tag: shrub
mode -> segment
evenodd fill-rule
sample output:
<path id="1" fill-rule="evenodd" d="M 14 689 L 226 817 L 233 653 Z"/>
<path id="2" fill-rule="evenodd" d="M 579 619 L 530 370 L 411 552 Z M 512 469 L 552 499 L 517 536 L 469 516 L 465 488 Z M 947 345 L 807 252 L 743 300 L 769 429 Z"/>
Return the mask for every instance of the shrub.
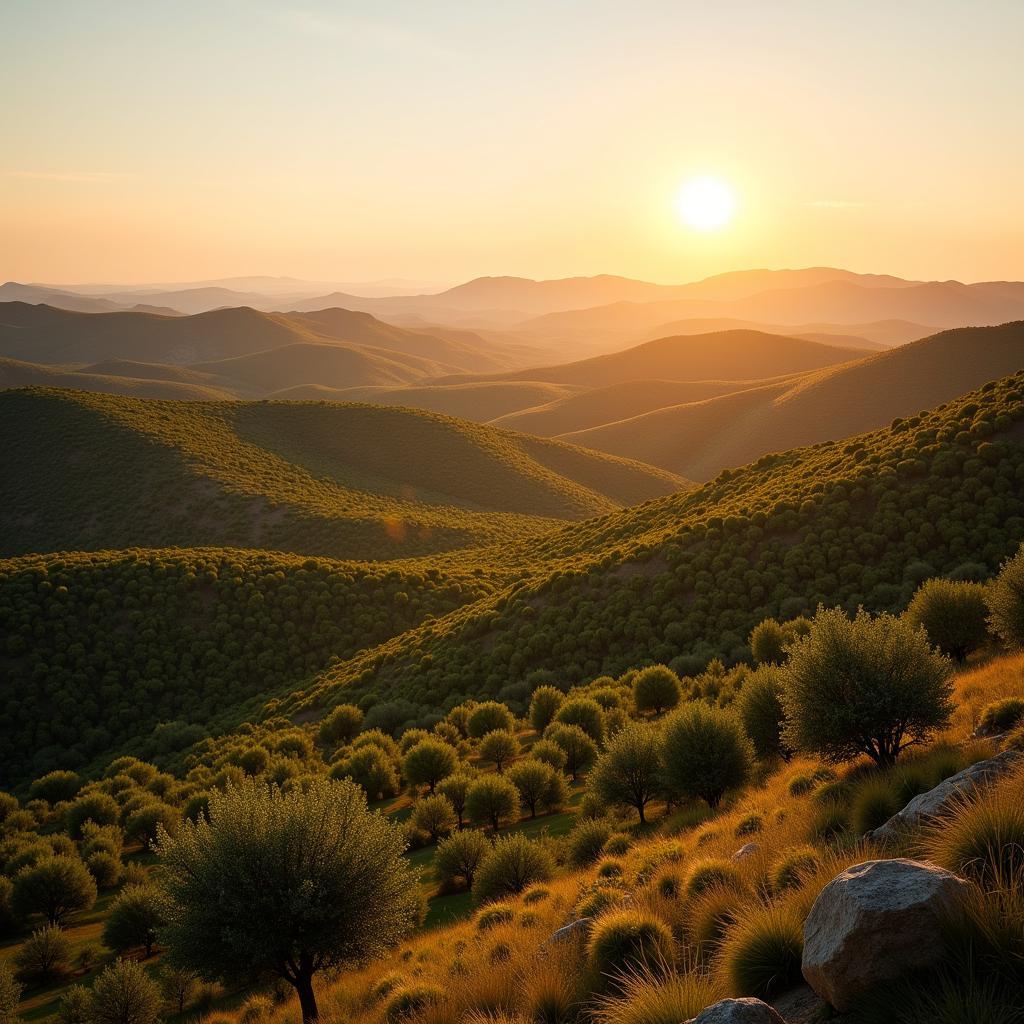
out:
<path id="1" fill-rule="evenodd" d="M 760 814 L 753 813 L 745 816 L 738 822 L 734 830 L 735 837 L 743 837 L 759 833 L 763 830 L 764 825 L 763 818 Z"/>
<path id="2" fill-rule="evenodd" d="M 612 738 L 597 760 L 589 776 L 589 788 L 608 807 L 628 806 L 636 810 L 641 824 L 646 822 L 646 807 L 661 791 L 662 772 L 659 735 L 652 727 L 633 723 L 623 728 Z"/>
<path id="3" fill-rule="evenodd" d="M 677 706 L 681 698 L 681 686 L 678 676 L 670 669 L 663 665 L 656 665 L 641 670 L 636 676 L 633 686 L 633 699 L 638 712 L 652 712 L 657 716 Z"/>
<path id="4" fill-rule="evenodd" d="M 435 871 L 439 880 L 443 886 L 454 886 L 460 879 L 467 889 L 471 889 L 477 869 L 485 856 L 491 850 L 491 845 L 485 836 L 477 830 L 459 831 L 439 843 L 434 860 Z"/>
<path id="5" fill-rule="evenodd" d="M 184 823 L 176 838 L 162 837 L 160 851 L 163 861 L 161 882 L 167 894 L 168 924 L 164 932 L 174 964 L 208 975 L 239 976 L 262 970 L 275 972 L 296 989 L 305 1023 L 318 1017 L 312 982 L 316 972 L 378 956 L 417 921 L 421 912 L 418 882 L 402 856 L 403 844 L 398 830 L 380 815 L 368 811 L 364 794 L 352 783 L 319 779 L 311 779 L 307 788 L 287 792 L 247 779 L 241 786 L 211 796 L 209 825 Z M 283 947 L 292 950 L 289 965 L 282 964 L 277 952 Z"/>
<path id="6" fill-rule="evenodd" d="M 587 819 L 576 822 L 567 838 L 567 856 L 570 863 L 578 867 L 583 867 L 593 863 L 599 858 L 605 845 L 612 833 L 612 827 L 606 819 Z"/>
<path id="7" fill-rule="evenodd" d="M 13 884 L 10 879 L 0 874 L 0 939 L 12 934 L 16 930 L 17 918 L 11 903 Z"/>
<path id="8" fill-rule="evenodd" d="M 429 794 L 433 794 L 438 784 L 454 772 L 458 762 L 457 751 L 447 743 L 438 739 L 426 738 L 419 741 L 406 752 L 403 763 L 403 772 L 406 779 L 414 786 L 426 785 Z"/>
<path id="9" fill-rule="evenodd" d="M 99 825 L 114 825 L 120 821 L 120 807 L 112 797 L 103 792 L 93 792 L 79 797 L 67 807 L 64 817 L 66 830 L 71 837 L 76 839 L 81 838 L 83 825 L 88 821 L 92 821 Z"/>
<path id="10" fill-rule="evenodd" d="M 334 747 L 351 742 L 359 732 L 363 722 L 363 712 L 357 707 L 351 704 L 342 704 L 333 708 L 323 719 L 318 730 L 318 737 L 321 743 L 328 747 Z"/>
<path id="11" fill-rule="evenodd" d="M 764 761 L 779 757 L 788 761 L 793 752 L 782 741 L 784 715 L 782 703 L 783 671 L 774 665 L 763 665 L 747 677 L 743 684 L 738 700 L 738 712 L 744 728 L 754 747 L 756 755 Z"/>
<path id="12" fill-rule="evenodd" d="M 87 1024 L 91 1020 L 92 1004 L 91 991 L 81 984 L 76 984 L 67 989 L 60 1001 L 57 1014 L 60 1024 Z"/>
<path id="13" fill-rule="evenodd" d="M 576 914 L 580 918 L 596 918 L 612 908 L 621 905 L 623 901 L 623 893 L 618 889 L 599 885 L 589 890 L 578 899 L 574 909 Z"/>
<path id="14" fill-rule="evenodd" d="M 771 889 L 776 893 L 799 887 L 804 878 L 816 870 L 821 862 L 819 853 L 813 846 L 800 846 L 787 851 L 773 864 L 770 874 Z"/>
<path id="15" fill-rule="evenodd" d="M 515 726 L 514 717 L 506 705 L 495 701 L 486 701 L 475 706 L 469 715 L 467 722 L 468 735 L 472 738 L 480 740 L 488 733 L 497 730 L 512 732 Z"/>
<path id="16" fill-rule="evenodd" d="M 474 898 L 481 903 L 520 893 L 532 884 L 549 881 L 554 872 L 554 862 L 549 852 L 542 845 L 532 842 L 524 836 L 514 834 L 498 840 L 479 865 L 472 889 Z"/>
<path id="17" fill-rule="evenodd" d="M 583 730 L 596 744 L 600 744 L 604 737 L 604 716 L 601 706 L 591 698 L 585 697 L 575 697 L 564 702 L 558 710 L 554 720 L 564 726 L 575 726 Z"/>
<path id="18" fill-rule="evenodd" d="M 802 773 L 791 778 L 787 787 L 789 795 L 795 797 L 805 795 L 813 791 L 817 784 L 815 779 L 810 775 Z"/>
<path id="19" fill-rule="evenodd" d="M 449 800 L 440 793 L 416 801 L 411 817 L 411 822 L 414 828 L 428 835 L 432 843 L 437 843 L 439 839 L 450 834 L 457 826 L 456 814 Z"/>
<path id="20" fill-rule="evenodd" d="M 156 1024 L 161 1011 L 161 995 L 158 987 L 139 964 L 132 961 L 119 960 L 109 966 L 99 975 L 92 987 L 90 1024 Z"/>
<path id="21" fill-rule="evenodd" d="M 621 979 L 616 990 L 601 997 L 597 1017 L 600 1024 L 676 1024 L 696 1018 L 703 1009 L 716 1002 L 722 994 L 712 980 L 696 972 L 665 972 L 642 969 Z"/>
<path id="22" fill-rule="evenodd" d="M 721 886 L 714 886 L 689 901 L 685 906 L 684 916 L 685 932 L 698 958 L 705 960 L 717 949 L 727 929 L 737 921 L 742 911 L 743 895 L 735 890 Z"/>
<path id="23" fill-rule="evenodd" d="M 725 792 L 742 784 L 749 776 L 753 759 L 752 746 L 735 717 L 729 712 L 700 703 L 690 703 L 672 713 L 665 722 L 662 751 L 663 776 L 666 787 L 677 798 L 702 798 L 712 807 L 718 806 Z"/>
<path id="24" fill-rule="evenodd" d="M 352 751 L 350 755 L 333 767 L 330 774 L 331 778 L 340 780 L 349 779 L 362 788 L 370 800 L 377 800 L 396 796 L 400 790 L 399 779 L 392 759 L 386 751 L 375 744 L 368 744 Z"/>
<path id="25" fill-rule="evenodd" d="M 927 844 L 930 856 L 934 861 L 947 869 L 978 881 L 985 888 L 996 888 L 1016 883 L 1024 869 L 1024 777 L 1012 777 L 958 804 L 954 811 L 932 829 Z"/>
<path id="26" fill-rule="evenodd" d="M 485 775 L 475 780 L 469 788 L 466 798 L 466 813 L 472 821 L 491 825 L 493 831 L 497 831 L 502 821 L 517 815 L 520 801 L 519 792 L 511 781 L 501 776 L 493 775 Z"/>
<path id="27" fill-rule="evenodd" d="M 172 834 L 176 831 L 181 815 L 178 809 L 162 802 L 152 801 L 147 803 L 130 816 L 125 826 L 125 838 L 128 840 L 139 839 L 146 848 L 151 847 L 157 840 L 158 833 L 161 829 Z"/>
<path id="28" fill-rule="evenodd" d="M 483 932 L 497 925 L 513 922 L 515 915 L 515 909 L 511 904 L 498 902 L 487 905 L 478 912 L 475 919 L 476 930 Z"/>
<path id="29" fill-rule="evenodd" d="M 589 735 L 579 726 L 554 723 L 545 731 L 545 738 L 558 745 L 565 754 L 565 768 L 569 773 L 571 778 L 575 783 L 579 773 L 589 768 L 594 762 L 597 756 L 597 747 Z"/>
<path id="30" fill-rule="evenodd" d="M 22 869 L 15 877 L 11 900 L 17 916 L 26 917 L 36 913 L 41 914 L 49 924 L 59 924 L 73 913 L 91 908 L 97 900 L 97 885 L 85 864 L 77 857 L 58 855 L 41 860 L 35 865 Z"/>
<path id="31" fill-rule="evenodd" d="M 243 1003 L 238 1016 L 239 1024 L 256 1024 L 267 1019 L 273 1011 L 273 1000 L 265 995 L 255 994 L 248 997 Z"/>
<path id="32" fill-rule="evenodd" d="M 864 835 L 885 823 L 904 806 L 890 779 L 882 777 L 864 779 L 855 789 L 849 811 L 849 821 L 851 830 L 857 835 Z"/>
<path id="33" fill-rule="evenodd" d="M 17 1019 L 17 1008 L 20 1002 L 22 987 L 16 980 L 12 971 L 6 960 L 0 962 L 0 1024 L 13 1024 Z M 69 1024 L 79 1024 L 79 1022 L 69 1022 Z"/>
<path id="34" fill-rule="evenodd" d="M 543 731 L 551 722 L 564 701 L 564 694 L 554 686 L 544 685 L 534 690 L 529 707 L 529 717 L 532 727 L 539 732 Z"/>
<path id="35" fill-rule="evenodd" d="M 427 983 L 418 983 L 401 988 L 393 993 L 388 1000 L 385 1007 L 384 1018 L 387 1024 L 400 1024 L 404 1021 L 411 1020 L 432 1006 L 440 1004 L 444 998 L 444 992 L 439 986 Z"/>
<path id="36" fill-rule="evenodd" d="M 785 658 L 786 635 L 782 627 L 776 619 L 768 618 L 759 623 L 750 633 L 748 641 L 754 661 L 758 664 L 781 664 Z"/>
<path id="37" fill-rule="evenodd" d="M 505 766 L 519 754 L 519 743 L 513 732 L 502 730 L 495 730 L 486 734 L 481 740 L 479 746 L 479 754 L 483 760 L 493 762 L 499 774 L 503 773 Z"/>
<path id="38" fill-rule="evenodd" d="M 905 620 L 885 614 L 873 618 L 861 610 L 852 621 L 840 610 L 819 609 L 810 634 L 793 646 L 784 679 L 783 704 L 787 721 L 784 731 L 785 741 L 795 748 L 814 752 L 833 762 L 851 760 L 864 753 L 882 767 L 892 766 L 905 746 L 921 743 L 949 721 L 952 709 L 949 661 L 929 646 L 925 632 L 913 629 Z"/>
<path id="39" fill-rule="evenodd" d="M 978 730 L 982 735 L 987 735 L 1009 731 L 1024 721 L 1024 699 L 1011 697 L 995 701 L 987 705 L 981 712 L 979 717 Z"/>
<path id="40" fill-rule="evenodd" d="M 1012 649 L 1024 648 L 1024 544 L 1016 554 L 1005 562 L 997 576 L 987 585 L 985 597 L 989 613 L 989 623 L 993 631 Z"/>
<path id="41" fill-rule="evenodd" d="M 82 785 L 81 779 L 76 772 L 64 770 L 54 770 L 32 782 L 29 789 L 29 795 L 31 799 L 41 799 L 52 805 L 73 799 L 79 791 Z"/>
<path id="42" fill-rule="evenodd" d="M 536 817 L 537 809 L 555 810 L 561 807 L 568 799 L 568 792 L 563 775 L 549 765 L 531 757 L 514 764 L 509 772 L 509 777 L 519 792 L 522 805 L 529 811 L 531 819 Z"/>
<path id="43" fill-rule="evenodd" d="M 595 921 L 587 943 L 587 962 L 596 987 L 620 988 L 626 975 L 646 970 L 654 975 L 664 976 L 673 964 L 674 946 L 671 933 L 667 925 L 655 916 L 638 909 L 624 909 L 606 913 Z"/>
<path id="44" fill-rule="evenodd" d="M 47 982 L 55 975 L 65 971 L 71 959 L 71 943 L 67 936 L 58 926 L 50 924 L 35 930 L 24 942 L 14 957 L 14 962 L 26 975 L 39 977 L 42 981 Z"/>
<path id="45" fill-rule="evenodd" d="M 801 916 L 791 907 L 783 905 L 747 907 L 726 931 L 719 948 L 719 966 L 730 991 L 742 996 L 751 996 L 766 999 L 802 981 L 801 964 L 803 945 L 803 922 Z"/>
<path id="46" fill-rule="evenodd" d="M 953 581 L 939 578 L 926 581 L 917 591 L 905 613 L 908 622 L 915 629 L 923 628 L 932 644 L 945 654 L 962 663 L 971 652 L 983 645 L 987 637 L 987 607 L 985 599 L 985 587 L 978 583 Z"/>
<path id="47" fill-rule="evenodd" d="M 613 858 L 601 859 L 596 873 L 596 877 L 601 880 L 612 880 L 621 878 L 624 871 L 622 862 Z"/>
<path id="48" fill-rule="evenodd" d="M 615 856 L 624 856 L 631 848 L 633 844 L 632 838 L 628 833 L 620 832 L 610 836 L 603 846 L 603 852 L 608 855 Z"/>
<path id="49" fill-rule="evenodd" d="M 99 850 L 87 856 L 86 865 L 96 883 L 98 889 L 103 890 L 113 888 L 120 881 L 122 870 L 122 865 L 119 857 L 103 850 Z"/>
<path id="50" fill-rule="evenodd" d="M 141 947 L 145 958 L 149 958 L 156 940 L 157 931 L 165 922 L 159 893 L 154 886 L 147 885 L 126 886 L 116 897 L 105 920 L 102 934 L 104 944 L 115 951 L 122 952 Z"/>
<path id="51" fill-rule="evenodd" d="M 738 892 L 744 889 L 745 885 L 742 873 L 735 864 L 727 860 L 707 858 L 694 860 L 687 870 L 684 885 L 684 893 L 691 898 L 700 895 L 717 886 L 726 887 Z"/>

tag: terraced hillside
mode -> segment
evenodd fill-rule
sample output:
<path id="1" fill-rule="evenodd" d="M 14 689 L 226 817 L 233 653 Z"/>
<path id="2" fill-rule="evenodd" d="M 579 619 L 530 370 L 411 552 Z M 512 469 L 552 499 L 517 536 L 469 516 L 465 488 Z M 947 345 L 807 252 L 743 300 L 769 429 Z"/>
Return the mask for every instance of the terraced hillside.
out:
<path id="1" fill-rule="evenodd" d="M 580 519 L 674 491 L 686 482 L 664 471 L 562 444 L 414 410 L 328 403 L 162 402 L 68 391 L 26 389 L 0 393 L 0 431 L 13 441 L 0 449 L 0 494 L 6 511 L 1 553 L 175 545 L 258 547 L 350 558 L 406 557 L 537 535 L 568 519 Z"/>

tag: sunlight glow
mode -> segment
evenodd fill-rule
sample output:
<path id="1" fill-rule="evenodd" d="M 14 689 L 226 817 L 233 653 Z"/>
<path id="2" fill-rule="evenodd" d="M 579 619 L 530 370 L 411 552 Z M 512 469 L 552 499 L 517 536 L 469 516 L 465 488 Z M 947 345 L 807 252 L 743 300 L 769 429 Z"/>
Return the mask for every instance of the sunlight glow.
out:
<path id="1" fill-rule="evenodd" d="M 735 200 L 732 188 L 721 180 L 709 177 L 701 177 L 686 183 L 679 191 L 676 202 L 676 208 L 679 216 L 686 225 L 700 231 L 715 231 L 729 223 L 735 211 Z"/>

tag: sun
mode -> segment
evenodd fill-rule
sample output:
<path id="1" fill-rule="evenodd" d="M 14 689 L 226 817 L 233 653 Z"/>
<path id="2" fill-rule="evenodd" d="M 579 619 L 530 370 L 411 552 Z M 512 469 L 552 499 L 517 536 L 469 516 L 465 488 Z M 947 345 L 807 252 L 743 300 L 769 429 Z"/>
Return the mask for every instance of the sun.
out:
<path id="1" fill-rule="evenodd" d="M 676 200 L 676 209 L 682 221 L 690 227 L 700 231 L 712 231 L 719 230 L 730 222 L 735 210 L 735 198 L 732 188 L 726 183 L 713 177 L 701 177 L 688 182 L 681 187 Z"/>

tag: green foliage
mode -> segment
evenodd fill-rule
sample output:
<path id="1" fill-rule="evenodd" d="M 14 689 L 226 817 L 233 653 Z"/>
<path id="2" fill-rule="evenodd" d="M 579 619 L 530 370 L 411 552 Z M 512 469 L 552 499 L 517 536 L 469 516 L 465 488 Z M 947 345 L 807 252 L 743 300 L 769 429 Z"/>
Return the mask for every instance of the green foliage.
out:
<path id="1" fill-rule="evenodd" d="M 656 731 L 649 726 L 634 723 L 627 726 L 615 734 L 597 760 L 588 778 L 589 789 L 608 807 L 627 806 L 637 810 L 641 824 L 646 822 L 646 806 L 661 792 L 662 783 L 661 741 Z"/>
<path id="2" fill-rule="evenodd" d="M 105 793 L 96 791 L 81 796 L 70 805 L 65 812 L 64 821 L 68 834 L 74 838 L 81 838 L 87 821 L 99 825 L 116 825 L 120 818 L 120 807 L 112 797 Z"/>
<path id="3" fill-rule="evenodd" d="M 649 711 L 659 715 L 677 706 L 682 694 L 679 678 L 672 670 L 663 665 L 656 665 L 643 669 L 637 673 L 633 685 L 633 699 L 637 711 L 642 713 Z"/>
<path id="4" fill-rule="evenodd" d="M 81 984 L 76 984 L 67 989 L 61 999 L 57 1014 L 60 1024 L 86 1024 L 90 1021 L 92 1008 L 92 998 L 90 990 Z"/>
<path id="5" fill-rule="evenodd" d="M 490 824 L 493 830 L 497 831 L 502 821 L 517 815 L 520 801 L 519 791 L 509 779 L 498 775 L 486 775 L 475 779 L 468 789 L 466 800 L 466 813 L 472 821 L 482 824 Z"/>
<path id="6" fill-rule="evenodd" d="M 11 903 L 17 915 L 24 918 L 39 913 L 50 925 L 59 925 L 69 916 L 79 911 L 90 909 L 97 900 L 97 885 L 85 864 L 76 856 L 58 855 L 41 860 L 33 866 L 25 867 L 15 875 Z"/>
<path id="7" fill-rule="evenodd" d="M 73 799 L 81 787 L 82 781 L 76 772 L 65 770 L 55 770 L 33 781 L 29 789 L 29 794 L 32 799 L 43 799 L 52 805 Z"/>
<path id="8" fill-rule="evenodd" d="M 159 890 L 150 885 L 131 885 L 124 888 L 115 899 L 104 922 L 102 937 L 104 944 L 119 953 L 139 948 L 143 950 L 146 959 L 150 956 L 157 939 L 157 932 L 165 923 Z"/>
<path id="9" fill-rule="evenodd" d="M 49 924 L 35 930 L 22 944 L 14 957 L 14 961 L 21 971 L 27 975 L 40 978 L 43 982 L 48 982 L 56 975 L 64 972 L 68 967 L 71 956 L 71 943 L 66 934 L 57 925 Z"/>
<path id="10" fill-rule="evenodd" d="M 987 620 L 986 589 L 981 584 L 937 578 L 925 581 L 915 594 L 905 614 L 912 627 L 924 629 L 931 643 L 948 656 L 962 663 L 969 654 L 983 645 L 988 635 Z"/>
<path id="11" fill-rule="evenodd" d="M 530 750 L 531 757 L 549 765 L 557 771 L 561 772 L 566 768 L 567 760 L 566 750 L 550 739 L 541 739 L 534 742 Z"/>
<path id="12" fill-rule="evenodd" d="M 463 827 L 469 790 L 473 780 L 468 773 L 460 772 L 449 776 L 440 783 L 439 792 L 448 799 L 455 813 L 459 829 Z"/>
<path id="13" fill-rule="evenodd" d="M 582 819 L 574 825 L 567 838 L 567 854 L 570 864 L 579 867 L 584 867 L 594 862 L 602 855 L 604 848 L 612 833 L 612 825 L 605 819 Z"/>
<path id="14" fill-rule="evenodd" d="M 753 628 L 748 639 L 748 644 L 755 662 L 759 665 L 780 665 L 786 660 L 788 646 L 809 632 L 810 623 L 805 617 L 800 616 L 780 624 L 776 619 L 769 617 Z"/>
<path id="15" fill-rule="evenodd" d="M 529 812 L 531 819 L 535 818 L 538 810 L 553 811 L 561 808 L 568 801 L 568 791 L 563 775 L 546 763 L 531 757 L 522 760 L 513 765 L 509 771 L 508 776 L 518 790 L 522 806 Z"/>
<path id="16" fill-rule="evenodd" d="M 362 788 L 371 801 L 396 796 L 400 789 L 399 779 L 394 762 L 387 752 L 374 743 L 353 749 L 351 753 L 332 768 L 331 777 L 337 779 L 350 779 Z"/>
<path id="17" fill-rule="evenodd" d="M 514 733 L 499 729 L 487 733 L 480 741 L 478 751 L 482 760 L 493 763 L 499 774 L 504 772 L 505 767 L 519 754 L 519 743 Z"/>
<path id="18" fill-rule="evenodd" d="M 986 734 L 1002 732 L 1012 729 L 1024 720 L 1024 699 L 1012 697 L 1007 697 L 991 703 L 983 708 L 979 716 L 978 728 L 981 733 Z"/>
<path id="19" fill-rule="evenodd" d="M 792 648 L 784 679 L 782 699 L 786 716 L 785 741 L 795 748 L 813 752 L 835 763 L 866 754 L 880 766 L 891 766 L 907 746 L 921 743 L 948 722 L 952 709 L 949 661 L 930 647 L 925 633 L 886 613 L 873 618 L 862 610 L 851 620 L 840 610 L 819 608 L 810 634 Z"/>
<path id="20" fill-rule="evenodd" d="M 770 663 L 764 663 L 745 680 L 737 703 L 737 709 L 745 731 L 752 742 L 756 755 L 763 760 L 769 760 L 779 757 L 788 760 L 792 752 L 782 741 L 782 732 L 784 716 L 782 701 L 784 674 L 782 670 Z"/>
<path id="21" fill-rule="evenodd" d="M 486 701 L 475 706 L 469 715 L 467 722 L 468 735 L 475 739 L 481 739 L 488 733 L 498 730 L 513 732 L 515 725 L 514 718 L 506 705 L 496 701 Z"/>
<path id="22" fill-rule="evenodd" d="M 414 806 L 411 821 L 414 828 L 428 835 L 431 842 L 435 843 L 442 837 L 450 834 L 458 826 L 457 817 L 449 800 L 440 793 L 419 799 Z"/>
<path id="23" fill-rule="evenodd" d="M 498 839 L 479 864 L 472 886 L 473 897 L 479 904 L 519 894 L 532 885 L 550 880 L 554 873 L 554 862 L 551 855 L 545 847 L 520 834 L 514 834 Z"/>
<path id="24" fill-rule="evenodd" d="M 1002 566 L 998 574 L 986 589 L 986 600 L 989 612 L 991 628 L 1011 649 L 1024 648 L 1024 544 Z"/>
<path id="25" fill-rule="evenodd" d="M 126 960 L 117 960 L 106 968 L 94 982 L 91 993 L 90 1024 L 155 1024 L 159 1020 L 162 1003 L 160 989 L 137 962 Z"/>
<path id="26" fill-rule="evenodd" d="M 701 798 L 714 808 L 718 805 L 726 791 L 744 783 L 749 776 L 753 760 L 753 747 L 735 716 L 729 712 L 698 703 L 692 703 L 675 710 L 664 723 L 662 756 L 664 785 L 677 798 Z"/>
<path id="27" fill-rule="evenodd" d="M 429 793 L 433 794 L 439 782 L 454 772 L 458 762 L 458 752 L 443 740 L 426 738 L 421 740 L 409 749 L 403 761 L 403 772 L 406 779 L 415 786 L 426 786 Z"/>
<path id="28" fill-rule="evenodd" d="M 529 710 L 529 720 L 534 729 L 541 733 L 549 725 L 564 701 L 564 694 L 554 686 L 548 685 L 543 685 L 534 690 L 531 699 Z"/>
<path id="29" fill-rule="evenodd" d="M 318 737 L 321 743 L 331 747 L 351 742 L 359 732 L 362 725 L 364 716 L 362 711 L 357 707 L 351 704 L 340 704 L 333 708 L 323 719 L 318 730 Z"/>
<path id="30" fill-rule="evenodd" d="M 17 1010 L 20 1000 L 22 987 L 16 980 L 8 962 L 5 960 L 0 962 L 0 1024 L 13 1024 L 17 1017 Z"/>
<path id="31" fill-rule="evenodd" d="M 903 807 L 904 803 L 891 781 L 884 777 L 869 777 L 858 784 L 854 791 L 849 812 L 851 829 L 855 835 L 864 835 L 881 826 Z"/>
<path id="32" fill-rule="evenodd" d="M 566 725 L 555 722 L 545 731 L 544 737 L 560 747 L 565 755 L 565 768 L 574 782 L 580 773 L 587 770 L 595 761 L 597 756 L 597 746 L 588 734 L 578 725 Z"/>
<path id="33" fill-rule="evenodd" d="M 438 844 L 434 862 L 436 875 L 443 887 L 448 888 L 461 885 L 468 889 L 472 888 L 476 872 L 483 858 L 491 850 L 491 845 L 483 833 L 475 830 L 457 831 Z"/>
<path id="34" fill-rule="evenodd" d="M 565 701 L 556 712 L 554 722 L 564 726 L 574 726 L 583 730 L 596 744 L 600 744 L 604 737 L 604 716 L 601 706 L 594 699 L 587 697 L 575 697 Z"/>
<path id="35" fill-rule="evenodd" d="M 362 791 L 352 783 L 318 780 L 288 793 L 251 781 L 210 797 L 210 822 L 184 823 L 176 836 L 161 839 L 162 883 L 168 894 L 167 925 L 162 934 L 172 962 L 208 978 L 237 976 L 260 970 L 273 971 L 296 988 L 305 1020 L 317 1017 L 311 981 L 318 972 L 379 955 L 411 926 L 419 913 L 417 885 L 402 857 L 403 846 L 398 830 L 379 815 L 368 812 Z"/>
<path id="36" fill-rule="evenodd" d="M 587 943 L 587 964 L 595 983 L 600 988 L 618 988 L 627 976 L 643 970 L 659 976 L 666 974 L 672 964 L 674 948 L 671 932 L 665 923 L 657 917 L 638 909 L 624 909 L 606 913 L 595 922 Z"/>

